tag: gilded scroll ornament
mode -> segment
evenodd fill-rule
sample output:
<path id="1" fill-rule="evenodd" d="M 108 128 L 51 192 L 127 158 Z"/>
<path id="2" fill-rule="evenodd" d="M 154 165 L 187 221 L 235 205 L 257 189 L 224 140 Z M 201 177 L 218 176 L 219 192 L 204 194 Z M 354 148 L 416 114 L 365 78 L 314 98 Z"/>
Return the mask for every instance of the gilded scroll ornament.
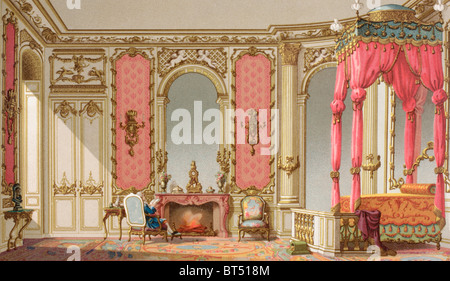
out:
<path id="1" fill-rule="evenodd" d="M 168 153 L 167 151 L 163 152 L 160 148 L 155 154 L 156 159 L 158 164 L 157 167 L 157 172 L 158 174 L 163 172 L 166 168 L 166 167 L 168 160 Z"/>
<path id="2" fill-rule="evenodd" d="M 88 195 L 98 194 L 103 195 L 103 182 L 99 183 L 98 183 L 94 180 L 92 175 L 92 171 L 90 171 L 88 180 L 86 181 L 86 185 L 84 184 L 80 181 L 80 188 L 81 186 L 80 194 L 90 194 Z"/>
<path id="3" fill-rule="evenodd" d="M 64 101 L 60 103 L 58 107 L 54 110 L 54 113 L 55 115 L 59 113 L 62 118 L 67 118 L 71 112 L 74 116 L 75 115 L 77 114 L 77 110 L 71 106 L 71 104 L 65 100 Z"/>
<path id="4" fill-rule="evenodd" d="M 64 171 L 63 176 L 58 186 L 54 181 L 53 186 L 53 190 L 55 195 L 57 194 L 61 194 L 66 195 L 71 194 L 75 195 L 76 193 L 76 183 L 71 184 L 68 180 L 65 172 Z"/>
<path id="5" fill-rule="evenodd" d="M 11 196 L 12 195 L 12 191 L 13 183 L 7 184 L 6 180 L 3 177 L 2 182 L 2 190 L 1 194 L 8 196 Z"/>
<path id="6" fill-rule="evenodd" d="M 11 90 L 8 90 L 6 95 L 4 99 L 4 106 L 3 113 L 6 119 L 6 129 L 8 133 L 8 137 L 7 140 L 8 144 L 12 145 L 12 140 L 15 136 L 16 134 L 15 127 L 16 129 L 17 116 L 20 112 L 20 108 L 18 108 L 17 101 L 17 95 L 14 90 L 10 89 Z"/>
<path id="7" fill-rule="evenodd" d="M 80 117 L 83 113 L 87 112 L 85 113 L 91 118 L 95 117 L 98 113 L 98 115 L 103 115 L 103 112 L 101 108 L 92 100 L 88 102 L 79 113 Z"/>
<path id="8" fill-rule="evenodd" d="M 126 132 L 125 138 L 125 142 L 129 147 L 130 145 L 129 155 L 134 157 L 135 153 L 133 148 L 139 141 L 139 131 L 140 129 L 145 127 L 145 125 L 143 121 L 140 125 L 136 120 L 137 115 L 137 111 L 133 110 L 128 110 L 126 114 L 126 121 L 125 126 L 121 121 L 120 126 L 120 128 Z"/>
<path id="9" fill-rule="evenodd" d="M 286 171 L 287 175 L 289 176 L 296 170 L 300 167 L 300 163 L 299 156 L 297 156 L 297 160 L 295 163 L 294 160 L 295 158 L 291 156 L 286 156 L 286 161 L 287 162 L 283 163 L 282 156 L 279 156 L 278 161 L 278 168 L 284 171 Z"/>
<path id="10" fill-rule="evenodd" d="M 414 163 L 411 168 L 412 169 L 404 169 L 403 173 L 405 176 L 412 175 L 414 172 L 419 166 L 421 161 L 428 160 L 431 162 L 435 160 L 435 157 L 433 156 L 428 155 L 428 151 L 433 150 L 434 148 L 434 142 L 429 142 L 428 141 L 427 146 L 424 150 L 423 148 L 422 154 L 417 157 Z"/>

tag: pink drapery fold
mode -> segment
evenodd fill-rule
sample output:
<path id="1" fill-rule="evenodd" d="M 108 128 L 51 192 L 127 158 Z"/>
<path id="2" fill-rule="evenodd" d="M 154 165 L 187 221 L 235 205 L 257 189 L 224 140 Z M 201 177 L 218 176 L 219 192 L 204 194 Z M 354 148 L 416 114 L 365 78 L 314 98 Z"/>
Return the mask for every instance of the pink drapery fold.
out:
<path id="1" fill-rule="evenodd" d="M 414 157 L 416 160 L 418 156 L 421 155 L 422 147 L 421 143 L 422 133 L 422 117 L 424 110 L 424 104 L 425 104 L 428 93 L 428 89 L 421 85 L 418 90 L 415 97 L 416 103 L 415 114 L 416 112 L 416 128 L 414 153 Z M 416 168 L 413 174 L 413 182 L 417 184 L 417 176 L 418 172 Z"/>
<path id="2" fill-rule="evenodd" d="M 444 78 L 442 63 L 442 46 L 428 46 L 426 45 L 421 47 L 422 68 L 421 79 L 424 86 L 433 91 L 432 100 L 436 107 L 434 123 L 434 150 L 437 167 L 435 171 L 437 175 L 435 202 L 435 212 L 437 216 L 438 222 L 441 229 L 445 226 L 445 210 L 444 169 L 446 138 L 446 116 L 444 106 L 444 104 L 448 99 L 447 93 L 443 90 Z"/>
<path id="3" fill-rule="evenodd" d="M 415 96 L 420 86 L 420 78 L 413 74 L 406 59 L 405 52 L 402 50 L 399 55 L 397 60 L 389 74 L 390 78 L 388 79 L 392 85 L 396 94 L 402 102 L 403 109 L 406 113 L 405 121 L 404 140 L 404 158 L 407 171 L 406 178 L 406 183 L 413 183 L 414 181 L 411 169 L 414 163 L 415 157 L 416 122 L 416 115 L 415 111 L 416 105 L 416 101 Z"/>
<path id="4" fill-rule="evenodd" d="M 333 114 L 332 118 L 331 133 L 331 163 L 333 171 L 331 173 L 331 177 L 333 181 L 331 203 L 332 209 L 336 213 L 340 211 L 340 196 L 339 173 L 341 162 L 342 125 L 342 114 L 345 110 L 345 106 L 344 102 L 347 94 L 348 80 L 346 70 L 346 61 L 344 61 L 338 65 L 337 69 L 334 99 L 330 106 Z"/>
<path id="5" fill-rule="evenodd" d="M 359 208 L 361 192 L 360 173 L 362 162 L 363 138 L 363 114 L 362 109 L 363 103 L 366 97 L 366 89 L 374 83 L 381 74 L 390 71 L 394 64 L 399 54 L 399 46 L 392 43 L 384 45 L 379 43 L 374 42 L 368 43 L 360 42 L 350 57 L 351 61 L 351 73 L 350 86 L 352 90 L 353 112 L 352 139 L 352 167 L 351 172 L 353 176 L 350 200 L 350 208 L 352 213 Z"/>

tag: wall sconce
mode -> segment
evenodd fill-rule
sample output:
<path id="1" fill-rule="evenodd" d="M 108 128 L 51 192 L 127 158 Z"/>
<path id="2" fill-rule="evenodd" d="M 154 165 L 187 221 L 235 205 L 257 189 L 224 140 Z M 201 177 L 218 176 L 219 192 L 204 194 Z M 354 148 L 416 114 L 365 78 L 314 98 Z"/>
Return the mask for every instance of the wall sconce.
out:
<path id="1" fill-rule="evenodd" d="M 133 148 L 139 141 L 139 131 L 140 129 L 145 127 L 144 121 L 140 124 L 137 123 L 136 119 L 137 115 L 137 111 L 133 110 L 128 110 L 126 114 L 126 118 L 127 120 L 125 125 L 123 125 L 121 121 L 120 126 L 120 128 L 126 131 L 125 139 L 125 143 L 130 146 L 129 155 L 133 157 L 134 156 L 134 152 Z"/>
<path id="2" fill-rule="evenodd" d="M 259 142 L 259 129 L 258 112 L 254 109 L 250 109 L 248 115 L 249 113 L 249 121 L 247 126 L 246 127 L 248 131 L 247 134 L 247 140 L 248 144 L 252 147 L 251 150 L 251 155 L 253 156 L 255 155 L 255 151 L 254 146 L 258 144 Z"/>

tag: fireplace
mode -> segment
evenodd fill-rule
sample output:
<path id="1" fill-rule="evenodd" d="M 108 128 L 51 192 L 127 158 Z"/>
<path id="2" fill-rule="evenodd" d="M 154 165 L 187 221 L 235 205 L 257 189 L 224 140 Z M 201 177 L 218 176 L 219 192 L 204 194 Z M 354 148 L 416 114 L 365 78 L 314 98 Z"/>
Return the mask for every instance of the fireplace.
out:
<path id="1" fill-rule="evenodd" d="M 228 232 L 226 223 L 229 210 L 229 194 L 156 194 L 155 197 L 160 199 L 159 203 L 156 207 L 161 217 L 166 218 L 172 226 L 173 223 L 178 231 L 187 236 L 211 236 L 228 237 Z"/>

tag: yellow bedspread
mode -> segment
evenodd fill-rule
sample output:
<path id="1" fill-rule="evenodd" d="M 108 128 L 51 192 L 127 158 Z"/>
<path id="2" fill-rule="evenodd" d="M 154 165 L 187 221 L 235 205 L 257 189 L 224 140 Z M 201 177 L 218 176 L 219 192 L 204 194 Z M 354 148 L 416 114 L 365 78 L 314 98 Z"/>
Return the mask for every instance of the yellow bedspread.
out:
<path id="1" fill-rule="evenodd" d="M 433 211 L 434 209 L 434 195 L 408 194 L 401 193 L 397 194 L 385 194 L 365 195 L 361 196 L 361 204 L 359 208 L 361 210 L 366 210 L 370 211 L 377 210 L 381 212 L 380 224 L 385 225 L 393 224 L 399 226 L 407 224 L 407 225 L 414 226 L 421 225 L 428 226 L 436 223 L 436 216 Z M 350 196 L 345 196 L 341 198 L 341 213 L 350 213 Z"/>

